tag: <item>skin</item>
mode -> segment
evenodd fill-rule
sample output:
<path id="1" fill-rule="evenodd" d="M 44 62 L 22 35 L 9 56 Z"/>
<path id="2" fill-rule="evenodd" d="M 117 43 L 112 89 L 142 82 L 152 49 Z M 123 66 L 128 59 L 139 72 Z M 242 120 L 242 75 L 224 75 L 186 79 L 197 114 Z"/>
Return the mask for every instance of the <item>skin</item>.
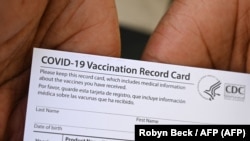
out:
<path id="1" fill-rule="evenodd" d="M 19 2 L 12 0 L 1 0 L 0 6 L 0 70 L 0 140 L 5 140 L 12 141 L 22 140 L 27 100 L 27 93 L 29 82 L 30 66 L 32 50 L 34 46 L 53 49 L 118 57 L 120 56 L 120 40 L 118 23 L 114 0 L 105 1 L 101 0 L 76 0 L 72 1 L 68 0 L 49 1 L 43 0 L 38 1 L 26 0 Z M 171 7 L 162 19 L 149 41 L 142 58 L 144 60 L 191 66 L 201 67 L 250 73 L 249 31 L 250 25 L 250 0 L 211 0 L 207 1 L 197 0 L 175 0 Z"/>
<path id="2" fill-rule="evenodd" d="M 31 59 L 32 49 L 34 46 L 46 48 L 76 52 L 81 52 L 109 56 L 120 57 L 120 45 L 119 28 L 116 10 L 114 1 L 92 0 L 84 0 L 64 1 L 60 0 L 48 1 L 43 0 L 37 1 L 29 0 L 25 0 L 20 3 L 14 0 L 5 0 L 0 2 L 0 30 L 2 34 L 0 36 L 0 75 L 0 140 L 17 141 L 22 140 L 24 124 L 27 99 L 27 93 L 29 82 L 30 65 Z"/>
<path id="3" fill-rule="evenodd" d="M 250 52 L 249 48 L 250 26 L 250 1 L 246 0 L 229 0 L 231 1 L 223 0 L 218 1 L 216 0 L 175 0 L 168 12 L 161 21 L 153 34 L 149 42 L 142 58 L 146 60 L 183 65 L 208 68 L 250 73 Z"/>

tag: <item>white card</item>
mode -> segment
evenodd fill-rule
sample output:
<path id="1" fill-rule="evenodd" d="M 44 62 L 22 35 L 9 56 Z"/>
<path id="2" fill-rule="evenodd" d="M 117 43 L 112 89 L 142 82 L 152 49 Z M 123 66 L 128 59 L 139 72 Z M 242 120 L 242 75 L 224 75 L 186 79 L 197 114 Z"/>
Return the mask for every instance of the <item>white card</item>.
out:
<path id="1" fill-rule="evenodd" d="M 248 74 L 230 72 L 197 68 L 140 61 L 139 61 L 83 54 L 49 50 L 35 48 L 33 54 L 33 59 L 31 73 L 27 111 L 25 128 L 24 141 L 101 141 L 112 140 L 134 140 L 134 124 L 250 124 L 250 75 Z"/>

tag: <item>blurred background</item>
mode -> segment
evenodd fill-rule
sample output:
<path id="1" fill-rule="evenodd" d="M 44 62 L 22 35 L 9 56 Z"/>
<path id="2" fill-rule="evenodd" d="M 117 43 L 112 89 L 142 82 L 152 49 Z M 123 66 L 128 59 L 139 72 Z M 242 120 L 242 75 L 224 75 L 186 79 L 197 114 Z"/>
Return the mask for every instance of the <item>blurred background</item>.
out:
<path id="1" fill-rule="evenodd" d="M 140 59 L 141 55 L 146 44 L 150 36 L 150 35 L 154 30 L 160 20 L 167 10 L 170 4 L 171 4 L 171 0 L 155 0 L 157 1 L 149 0 L 116 0 L 116 5 L 117 7 L 120 26 L 121 35 L 122 49 L 122 58 L 135 59 Z"/>

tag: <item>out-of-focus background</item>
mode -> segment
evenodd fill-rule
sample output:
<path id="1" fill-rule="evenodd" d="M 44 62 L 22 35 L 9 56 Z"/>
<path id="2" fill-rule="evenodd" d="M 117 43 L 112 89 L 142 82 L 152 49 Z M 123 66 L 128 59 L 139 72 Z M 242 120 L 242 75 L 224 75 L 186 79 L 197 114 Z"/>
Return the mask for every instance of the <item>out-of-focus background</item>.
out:
<path id="1" fill-rule="evenodd" d="M 160 20 L 167 10 L 170 4 L 171 4 L 171 0 L 155 0 L 157 1 L 149 0 L 116 0 L 116 3 L 120 25 L 121 36 L 122 48 L 122 58 L 136 59 L 140 59 L 141 55 L 146 44 L 150 36 L 150 35 L 154 30 Z"/>

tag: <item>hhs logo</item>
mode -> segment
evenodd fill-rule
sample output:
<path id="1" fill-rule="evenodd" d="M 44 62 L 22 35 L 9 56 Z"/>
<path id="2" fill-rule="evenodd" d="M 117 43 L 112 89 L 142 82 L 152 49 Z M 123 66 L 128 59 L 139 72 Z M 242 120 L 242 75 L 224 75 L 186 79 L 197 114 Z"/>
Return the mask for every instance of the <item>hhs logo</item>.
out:
<path id="1" fill-rule="evenodd" d="M 244 85 L 230 84 L 225 84 L 225 91 L 224 98 L 228 100 L 243 101 L 244 101 L 245 97 L 245 95 L 246 89 Z"/>
<path id="2" fill-rule="evenodd" d="M 198 85 L 198 89 L 199 93 L 201 96 L 202 97 L 207 100 L 211 101 L 216 99 L 216 98 L 222 94 L 219 93 L 221 85 L 222 84 L 220 80 L 213 76 L 209 75 L 202 77 L 199 82 Z"/>

